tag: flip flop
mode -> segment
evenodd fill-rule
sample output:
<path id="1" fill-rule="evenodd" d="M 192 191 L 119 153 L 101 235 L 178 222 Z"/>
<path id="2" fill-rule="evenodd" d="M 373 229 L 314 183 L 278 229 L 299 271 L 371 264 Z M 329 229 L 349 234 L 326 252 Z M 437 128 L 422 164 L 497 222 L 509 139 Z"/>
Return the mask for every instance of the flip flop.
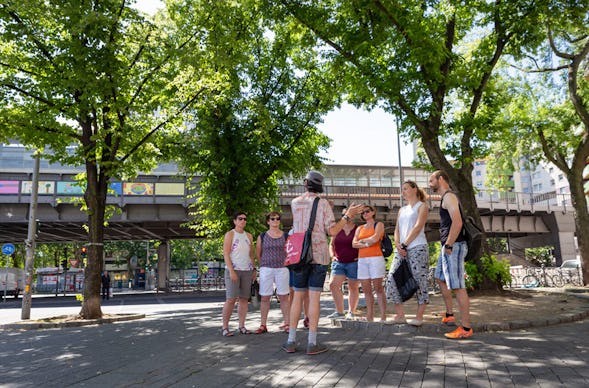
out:
<path id="1" fill-rule="evenodd" d="M 230 337 L 234 336 L 234 333 L 230 331 L 228 330 L 230 329 L 224 328 L 222 331 L 222 336 L 226 337 Z"/>

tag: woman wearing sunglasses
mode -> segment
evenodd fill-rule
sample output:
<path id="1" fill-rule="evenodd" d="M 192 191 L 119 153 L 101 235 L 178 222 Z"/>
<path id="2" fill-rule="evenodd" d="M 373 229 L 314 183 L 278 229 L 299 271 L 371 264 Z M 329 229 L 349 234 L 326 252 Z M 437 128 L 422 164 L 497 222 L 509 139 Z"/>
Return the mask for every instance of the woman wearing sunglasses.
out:
<path id="1" fill-rule="evenodd" d="M 251 334 L 251 332 L 245 328 L 245 322 L 251 290 L 251 285 L 256 275 L 254 263 L 253 238 L 251 234 L 245 231 L 245 227 L 247 220 L 247 215 L 243 212 L 235 212 L 233 218 L 234 228 L 225 234 L 223 248 L 225 266 L 226 301 L 223 307 L 222 318 L 222 335 L 226 337 L 233 336 L 233 332 L 229 331 L 229 322 L 236 302 L 239 300 L 238 308 L 239 330 L 240 334 Z"/>
<path id="2" fill-rule="evenodd" d="M 429 252 L 424 228 L 428 218 L 429 210 L 425 202 L 427 197 L 424 191 L 413 181 L 405 181 L 402 186 L 402 195 L 407 204 L 400 209 L 394 235 L 395 239 L 396 253 L 388 275 L 387 288 L 387 298 L 394 303 L 396 314 L 393 323 L 408 323 L 414 326 L 422 326 L 424 313 L 429 300 L 427 281 L 429 266 Z M 406 320 L 401 297 L 394 280 L 393 274 L 403 260 L 408 260 L 411 271 L 420 286 L 417 292 L 418 306 L 415 319 Z"/>
<path id="3" fill-rule="evenodd" d="M 280 303 L 280 307 L 282 311 L 284 322 L 281 328 L 288 332 L 289 330 L 289 312 L 290 308 L 289 293 L 289 270 L 284 266 L 286 255 L 284 248 L 286 241 L 286 236 L 283 230 L 280 229 L 281 221 L 281 215 L 277 212 L 271 212 L 265 217 L 269 228 L 258 237 L 256 245 L 256 251 L 259 263 L 260 271 L 259 275 L 261 302 L 260 310 L 261 314 L 261 324 L 254 334 L 262 334 L 268 332 L 267 327 L 267 319 L 270 308 L 270 300 L 275 288 Z"/>
<path id="4" fill-rule="evenodd" d="M 365 224 L 357 228 L 352 244 L 353 247 L 359 249 L 358 258 L 358 269 L 357 278 L 361 283 L 365 298 L 367 308 L 366 319 L 370 322 L 374 320 L 374 293 L 376 294 L 380 315 L 380 322 L 386 322 L 386 301 L 383 282 L 386 274 L 385 260 L 381 251 L 380 243 L 384 235 L 384 224 L 375 220 L 376 212 L 372 206 L 366 205 L 361 212 L 361 217 L 365 222 Z"/>

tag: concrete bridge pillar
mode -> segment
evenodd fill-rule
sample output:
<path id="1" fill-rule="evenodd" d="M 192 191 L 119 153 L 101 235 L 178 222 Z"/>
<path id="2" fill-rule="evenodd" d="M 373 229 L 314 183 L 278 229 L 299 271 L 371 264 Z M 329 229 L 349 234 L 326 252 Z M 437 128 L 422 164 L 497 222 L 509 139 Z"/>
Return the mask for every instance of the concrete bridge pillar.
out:
<path id="1" fill-rule="evenodd" d="M 554 212 L 552 214 L 554 218 L 556 226 L 556 231 L 558 240 L 558 244 L 555 245 L 555 251 L 554 255 L 557 259 L 556 265 L 560 265 L 563 260 L 572 259 L 576 258 L 575 229 L 574 217 L 572 212 L 562 213 L 564 212 Z"/>
<path id="2" fill-rule="evenodd" d="M 517 238 L 511 238 L 510 243 L 511 253 L 519 257 L 524 257 L 525 248 L 531 248 L 545 246 L 554 246 L 553 254 L 556 260 L 555 265 L 558 266 L 566 259 L 575 258 L 576 254 L 575 238 L 575 226 L 573 213 L 569 212 L 565 213 L 561 212 L 553 212 L 542 216 L 542 220 L 548 229 L 550 233 L 534 234 Z"/>
<path id="3" fill-rule="evenodd" d="M 168 241 L 162 241 L 158 247 L 158 260 L 157 269 L 158 267 L 157 285 L 158 291 L 168 291 L 169 287 L 170 265 L 170 249 Z"/>

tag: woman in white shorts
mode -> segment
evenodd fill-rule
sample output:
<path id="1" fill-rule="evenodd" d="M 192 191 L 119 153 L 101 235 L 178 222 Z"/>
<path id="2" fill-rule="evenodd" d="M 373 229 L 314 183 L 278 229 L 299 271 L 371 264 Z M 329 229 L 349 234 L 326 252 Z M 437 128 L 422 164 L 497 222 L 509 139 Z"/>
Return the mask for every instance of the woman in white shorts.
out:
<path id="1" fill-rule="evenodd" d="M 260 288 L 261 304 L 260 308 L 261 312 L 261 326 L 253 333 L 260 334 L 268 332 L 267 327 L 267 319 L 270 307 L 270 300 L 275 288 L 280 304 L 284 321 L 280 328 L 287 332 L 289 331 L 289 313 L 290 309 L 289 294 L 289 271 L 284 265 L 286 254 L 284 248 L 287 234 L 280 229 L 281 219 L 280 213 L 276 212 L 270 212 L 266 217 L 266 221 L 269 227 L 269 229 L 258 237 L 256 245 L 256 251 L 260 268 Z"/>
<path id="2" fill-rule="evenodd" d="M 384 224 L 375 220 L 376 210 L 371 206 L 368 205 L 362 210 L 361 217 L 367 223 L 357 228 L 353 241 L 352 246 L 359 249 L 358 268 L 357 278 L 361 282 L 367 308 L 366 320 L 369 321 L 374 321 L 374 292 L 376 295 L 380 313 L 380 322 L 386 322 L 386 301 L 383 281 L 386 274 L 385 262 L 380 245 L 380 243 L 384 235 Z"/>

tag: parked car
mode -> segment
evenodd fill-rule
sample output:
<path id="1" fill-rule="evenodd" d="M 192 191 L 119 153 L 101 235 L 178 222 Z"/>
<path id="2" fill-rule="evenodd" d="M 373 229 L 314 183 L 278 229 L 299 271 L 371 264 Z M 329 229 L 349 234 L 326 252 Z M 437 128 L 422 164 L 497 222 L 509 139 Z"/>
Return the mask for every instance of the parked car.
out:
<path id="1" fill-rule="evenodd" d="M 570 260 L 564 260 L 560 267 L 560 268 L 567 269 L 576 269 L 580 268 L 580 260 L 578 259 L 572 259 Z"/>

